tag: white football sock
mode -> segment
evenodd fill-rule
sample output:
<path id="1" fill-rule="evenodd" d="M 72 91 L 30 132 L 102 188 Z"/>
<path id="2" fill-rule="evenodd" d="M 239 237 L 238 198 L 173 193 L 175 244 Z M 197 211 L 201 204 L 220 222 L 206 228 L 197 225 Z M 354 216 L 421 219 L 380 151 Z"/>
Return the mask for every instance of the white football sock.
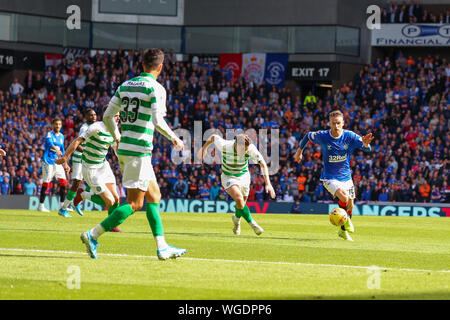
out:
<path id="1" fill-rule="evenodd" d="M 156 246 L 157 246 L 157 250 L 162 250 L 167 248 L 168 246 L 168 245 L 165 240 L 165 237 L 163 236 L 155 236 Z"/>
<path id="2" fill-rule="evenodd" d="M 63 209 L 67 209 L 72 201 L 72 200 L 65 199 L 65 200 L 62 206 Z"/>
<path id="3" fill-rule="evenodd" d="M 97 240 L 99 236 L 106 232 L 105 231 L 103 227 L 99 224 L 94 228 L 90 230 L 92 238 L 95 240 Z"/>

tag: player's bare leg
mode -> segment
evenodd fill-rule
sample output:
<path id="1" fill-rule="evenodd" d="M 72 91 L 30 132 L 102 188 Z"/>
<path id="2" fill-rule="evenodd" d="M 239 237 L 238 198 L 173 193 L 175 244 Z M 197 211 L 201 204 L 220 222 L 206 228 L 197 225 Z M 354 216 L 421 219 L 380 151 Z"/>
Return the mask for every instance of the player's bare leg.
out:
<path id="1" fill-rule="evenodd" d="M 114 183 L 107 183 L 106 185 L 107 189 L 108 187 L 109 193 L 104 192 L 104 197 L 109 197 L 109 199 L 107 199 L 108 203 L 109 204 L 112 202 L 112 205 L 109 205 L 106 206 L 108 211 L 108 215 L 109 215 L 119 206 L 120 200 L 119 196 L 117 192 L 116 184 Z M 109 231 L 112 232 L 124 232 L 117 227 L 114 227 L 114 228 Z M 112 198 L 111 200 L 110 195 L 112 195 L 113 199 Z M 107 202 L 102 198 L 105 202 L 105 205 Z"/>
<path id="2" fill-rule="evenodd" d="M 179 249 L 167 244 L 165 239 L 163 227 L 161 218 L 159 213 L 161 196 L 160 190 L 158 185 L 156 181 L 150 181 L 148 189 L 145 193 L 146 205 L 146 215 L 156 243 L 157 249 L 157 255 L 160 260 L 165 260 L 169 258 L 176 258 L 186 253 L 186 249 Z M 139 206 L 142 207 L 142 202 Z"/>
<path id="3" fill-rule="evenodd" d="M 237 185 L 234 185 L 226 189 L 227 193 L 231 196 L 236 203 L 236 213 L 232 217 L 233 222 L 234 226 L 233 232 L 237 235 L 241 234 L 240 233 L 240 218 L 243 217 L 250 225 L 254 231 L 257 235 L 261 235 L 264 231 L 256 222 L 252 217 L 249 209 L 246 204 L 247 198 L 249 197 L 243 195 L 240 189 Z"/>
<path id="4" fill-rule="evenodd" d="M 134 213 L 134 208 L 141 209 L 145 193 L 138 189 L 128 189 L 127 202 L 114 208 L 111 208 L 112 212 L 102 222 L 92 229 L 81 234 L 81 241 L 86 244 L 90 257 L 96 259 L 97 257 L 98 238 L 103 234 L 110 231 L 125 221 L 128 217 Z M 104 203 L 104 198 L 109 205 L 114 205 L 114 198 L 113 193 L 107 186 L 107 190 L 101 193 L 101 195 L 92 195 L 90 199 L 94 202 L 98 200 L 98 199 Z M 83 191 L 84 197 L 88 195 Z M 118 194 L 114 191 L 116 195 Z M 140 202 L 140 207 L 138 207 Z M 117 200 L 118 202 L 118 195 Z"/>
<path id="5" fill-rule="evenodd" d="M 147 217 L 155 239 L 157 247 L 157 255 L 160 260 L 165 260 L 169 258 L 176 258 L 186 253 L 186 249 L 179 249 L 169 245 L 165 241 L 161 219 L 159 213 L 159 202 L 161 198 L 159 187 L 155 181 L 151 181 L 146 192 L 143 191 L 137 188 L 131 189 L 127 189 L 127 202 L 119 206 L 103 221 L 96 227 L 90 231 L 90 234 L 95 241 L 97 240 L 99 236 L 105 232 L 110 231 L 122 223 L 131 215 L 136 211 L 142 208 L 145 197 L 147 200 L 146 209 L 147 213 Z M 91 255 L 91 257 L 96 257 L 96 253 L 95 255 Z"/>
<path id="6" fill-rule="evenodd" d="M 71 203 L 73 203 L 77 193 L 77 191 L 81 183 L 81 180 L 73 179 L 70 187 L 67 193 L 66 198 L 62 207 L 62 209 L 63 209 L 70 211 L 68 209 Z M 84 215 L 80 208 L 79 203 L 75 206 L 74 204 L 76 210 L 78 214 L 82 216 Z"/>
<path id="7" fill-rule="evenodd" d="M 354 232 L 354 227 L 351 220 L 352 216 L 352 211 L 354 206 L 353 201 L 349 196 L 347 192 L 343 189 L 338 189 L 335 193 L 335 198 L 336 196 L 339 200 L 339 206 L 344 209 L 345 209 L 347 213 L 349 218 L 345 224 L 340 228 L 338 235 L 346 240 L 353 241 L 349 234 L 349 232 Z"/>

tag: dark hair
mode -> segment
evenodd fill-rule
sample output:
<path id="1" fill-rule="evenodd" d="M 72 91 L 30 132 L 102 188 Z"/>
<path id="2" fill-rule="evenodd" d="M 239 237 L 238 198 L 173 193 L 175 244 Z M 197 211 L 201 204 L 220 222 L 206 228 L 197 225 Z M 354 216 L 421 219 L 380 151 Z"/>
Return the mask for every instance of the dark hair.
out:
<path id="1" fill-rule="evenodd" d="M 143 58 L 143 63 L 145 68 L 149 70 L 156 70 L 160 64 L 162 64 L 164 60 L 164 53 L 162 50 L 154 48 L 150 48 L 145 50 Z"/>
<path id="2" fill-rule="evenodd" d="M 89 112 L 94 111 L 92 112 L 96 113 L 94 109 L 89 107 L 89 108 L 86 109 L 84 113 L 85 116 L 87 116 Z"/>
<path id="3" fill-rule="evenodd" d="M 55 117 L 54 120 L 53 118 L 51 123 L 53 124 L 58 121 L 62 122 L 62 119 L 58 117 Z"/>

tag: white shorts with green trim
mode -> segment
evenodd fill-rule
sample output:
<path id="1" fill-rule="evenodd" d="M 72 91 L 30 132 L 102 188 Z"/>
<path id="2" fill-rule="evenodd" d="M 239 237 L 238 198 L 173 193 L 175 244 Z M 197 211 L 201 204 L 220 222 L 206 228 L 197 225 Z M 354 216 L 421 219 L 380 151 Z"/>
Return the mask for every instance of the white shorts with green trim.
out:
<path id="1" fill-rule="evenodd" d="M 106 184 L 111 183 L 116 184 L 116 179 L 111 169 L 108 161 L 106 161 L 100 166 L 102 167 L 98 167 L 92 168 L 85 164 L 82 165 L 82 174 L 85 181 L 90 187 L 92 192 L 96 194 L 101 194 L 107 190 Z"/>
<path id="2" fill-rule="evenodd" d="M 122 184 L 124 188 L 131 189 L 139 189 L 143 191 L 147 191 L 150 181 L 157 181 L 153 168 L 150 156 L 141 157 L 118 155 L 119 164 L 121 168 L 122 176 Z"/>
<path id="3" fill-rule="evenodd" d="M 52 181 L 55 176 L 57 180 L 58 179 L 62 179 L 66 180 L 66 174 L 64 169 L 62 165 L 55 164 L 53 165 L 48 164 L 44 161 L 42 161 L 42 173 L 43 183 L 48 183 Z"/>
<path id="4" fill-rule="evenodd" d="M 347 192 L 348 195 L 350 199 L 355 199 L 355 191 L 353 181 L 351 180 L 344 181 L 344 182 L 336 180 L 321 180 L 325 188 L 335 197 L 335 194 L 338 189 L 342 189 Z"/>
<path id="5" fill-rule="evenodd" d="M 82 163 L 74 162 L 72 162 L 72 171 L 71 178 L 77 180 L 83 180 L 82 169 Z"/>
<path id="6" fill-rule="evenodd" d="M 221 175 L 221 181 L 222 185 L 226 190 L 231 187 L 231 186 L 236 185 L 238 186 L 243 196 L 246 197 L 249 195 L 250 187 L 250 182 L 251 178 L 249 172 L 248 172 L 243 175 L 239 177 L 229 176 L 223 173 Z"/>

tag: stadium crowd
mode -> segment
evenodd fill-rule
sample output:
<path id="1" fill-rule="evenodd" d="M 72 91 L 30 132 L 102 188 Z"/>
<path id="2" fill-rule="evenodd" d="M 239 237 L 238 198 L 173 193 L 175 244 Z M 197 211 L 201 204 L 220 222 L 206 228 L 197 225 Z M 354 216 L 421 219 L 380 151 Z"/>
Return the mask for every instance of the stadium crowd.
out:
<path id="1" fill-rule="evenodd" d="M 303 163 L 294 162 L 293 157 L 302 136 L 309 131 L 327 129 L 327 114 L 337 108 L 345 114 L 345 128 L 362 135 L 372 132 L 375 136 L 371 153 L 358 152 L 351 157 L 351 164 L 358 200 L 366 201 L 450 202 L 449 167 L 450 133 L 450 63 L 439 56 L 405 57 L 401 52 L 395 57 L 380 58 L 362 68 L 353 80 L 320 98 L 311 93 L 302 98 L 293 94 L 289 89 L 248 82 L 241 78 L 235 82 L 231 81 L 230 72 L 202 59 L 196 64 L 176 61 L 172 51 L 166 57 L 165 66 L 159 80 L 167 90 L 167 119 L 171 127 L 188 129 L 193 132 L 194 121 L 201 121 L 203 129 L 217 129 L 224 133 L 226 129 L 279 129 L 279 170 L 271 178 L 279 201 L 332 201 L 330 195 L 323 187 L 319 179 L 322 168 L 320 148 L 312 144 L 305 150 Z M 120 83 L 141 73 L 142 50 L 126 52 L 120 48 L 115 51 L 80 57 L 47 67 L 42 75 L 30 70 L 24 79 L 15 79 L 8 90 L 0 91 L 0 147 L 6 150 L 9 155 L 0 159 L 0 194 L 40 194 L 41 160 L 43 153 L 43 138 L 50 129 L 51 118 L 62 117 L 66 146 L 76 136 L 84 118 L 83 113 L 88 108 L 93 108 L 101 118 L 101 107 L 106 105 Z M 163 197 L 181 197 L 201 199 L 229 199 L 220 182 L 220 165 L 175 164 L 171 159 L 172 146 L 161 135 L 156 134 L 152 159 Z M 251 166 L 252 184 L 249 200 L 268 200 L 258 166 Z M 125 191 L 120 182 L 120 173 L 116 156 L 110 153 L 109 160 L 118 179 L 119 195 L 125 196 Z M 183 156 L 188 157 L 194 151 L 187 148 Z M 52 193 L 57 195 L 58 184 L 54 184 Z"/>
<path id="2" fill-rule="evenodd" d="M 381 9 L 381 23 L 423 23 L 446 24 L 450 24 L 450 7 L 444 11 L 435 13 L 430 11 L 422 5 L 419 0 L 412 0 L 408 2 L 406 1 L 397 2 L 391 1 L 385 7 Z"/>

